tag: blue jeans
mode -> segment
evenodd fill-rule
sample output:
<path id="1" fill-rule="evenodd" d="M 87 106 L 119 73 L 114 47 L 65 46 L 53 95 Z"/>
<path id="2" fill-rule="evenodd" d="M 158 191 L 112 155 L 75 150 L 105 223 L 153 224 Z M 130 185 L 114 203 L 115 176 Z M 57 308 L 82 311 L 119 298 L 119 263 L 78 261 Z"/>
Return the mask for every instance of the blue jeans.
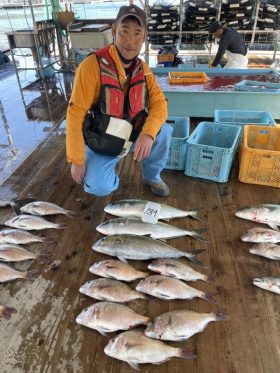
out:
<path id="1" fill-rule="evenodd" d="M 119 178 L 116 172 L 116 164 L 123 158 L 107 156 L 93 152 L 90 148 L 86 146 L 86 172 L 84 180 L 84 188 L 85 192 L 98 196 L 105 196 L 118 189 L 119 183 Z M 142 161 L 142 174 L 144 179 L 154 182 L 161 182 L 160 174 L 167 162 L 173 128 L 170 124 L 164 123 L 159 134 L 157 136 L 154 142 L 150 153 L 148 157 Z"/>

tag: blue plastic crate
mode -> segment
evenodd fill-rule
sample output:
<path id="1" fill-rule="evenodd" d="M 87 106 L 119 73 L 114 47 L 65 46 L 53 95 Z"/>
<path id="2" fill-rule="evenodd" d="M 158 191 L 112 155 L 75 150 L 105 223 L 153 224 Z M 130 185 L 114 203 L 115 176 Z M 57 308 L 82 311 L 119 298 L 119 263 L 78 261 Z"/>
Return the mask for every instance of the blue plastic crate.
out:
<path id="1" fill-rule="evenodd" d="M 240 91 L 259 92 L 276 93 L 280 93 L 280 83 L 275 83 L 258 81 L 250 80 L 244 80 L 234 85 L 235 86 L 235 90 Z"/>
<path id="2" fill-rule="evenodd" d="M 188 117 L 168 117 L 166 123 L 169 123 L 173 127 L 173 131 L 171 141 L 167 163 L 165 167 L 167 169 L 180 170 L 184 170 L 185 166 L 186 150 L 186 142 L 189 135 L 189 122 L 190 122 Z"/>
<path id="3" fill-rule="evenodd" d="M 227 182 L 229 174 L 238 146 L 241 127 L 237 125 L 229 125 L 225 124 L 221 125 L 213 122 L 200 122 L 187 140 L 187 150 L 185 168 L 185 175 L 220 182 Z"/>
<path id="4" fill-rule="evenodd" d="M 270 113 L 265 111 L 250 111 L 228 110 L 220 110 L 216 109 L 214 113 L 214 122 L 222 124 L 234 124 L 239 125 L 252 124 L 256 125 L 258 124 L 271 126 L 275 126 L 276 122 Z"/>

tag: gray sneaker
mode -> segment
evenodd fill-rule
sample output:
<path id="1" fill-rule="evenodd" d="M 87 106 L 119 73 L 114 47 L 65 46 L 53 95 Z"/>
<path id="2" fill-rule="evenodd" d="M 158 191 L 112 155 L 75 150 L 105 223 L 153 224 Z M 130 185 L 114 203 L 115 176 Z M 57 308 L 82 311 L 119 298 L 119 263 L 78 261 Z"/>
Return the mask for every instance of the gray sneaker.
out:
<path id="1" fill-rule="evenodd" d="M 161 197 L 165 197 L 169 196 L 170 192 L 169 188 L 166 183 L 162 180 L 159 182 L 158 183 L 149 181 L 144 179 L 143 178 L 143 183 L 149 187 L 153 194 L 154 194 Z"/>

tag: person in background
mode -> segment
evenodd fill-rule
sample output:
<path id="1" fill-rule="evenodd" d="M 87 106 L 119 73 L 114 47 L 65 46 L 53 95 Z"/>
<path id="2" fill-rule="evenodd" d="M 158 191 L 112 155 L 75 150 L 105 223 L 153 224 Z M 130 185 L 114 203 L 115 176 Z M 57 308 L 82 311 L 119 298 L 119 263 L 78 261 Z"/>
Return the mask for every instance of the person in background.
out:
<path id="1" fill-rule="evenodd" d="M 244 41 L 243 37 L 234 29 L 229 27 L 223 27 L 217 20 L 210 25 L 210 29 L 209 31 L 215 38 L 220 39 L 219 46 L 216 56 L 213 60 L 209 62 L 209 68 L 217 67 L 221 60 L 225 53 L 227 57 L 227 62 L 224 68 L 231 68 L 242 69 L 247 68 L 248 63 L 247 52 L 247 48 Z"/>
<path id="2" fill-rule="evenodd" d="M 67 112 L 66 147 L 68 161 L 71 165 L 71 176 L 78 183 L 83 183 L 85 192 L 98 196 L 105 196 L 116 190 L 119 185 L 119 179 L 115 169 L 118 162 L 129 152 L 133 152 L 133 158 L 137 161 L 142 161 L 142 171 L 143 183 L 147 185 L 155 195 L 165 197 L 169 195 L 169 188 L 160 175 L 167 162 L 172 132 L 171 124 L 165 123 L 167 116 L 167 101 L 148 65 L 138 58 L 141 49 L 146 37 L 146 16 L 144 11 L 135 5 L 120 7 L 114 24 L 112 25 L 113 43 L 88 56 L 79 66 L 76 73 L 71 97 Z M 91 107 L 91 114 L 87 113 Z"/>

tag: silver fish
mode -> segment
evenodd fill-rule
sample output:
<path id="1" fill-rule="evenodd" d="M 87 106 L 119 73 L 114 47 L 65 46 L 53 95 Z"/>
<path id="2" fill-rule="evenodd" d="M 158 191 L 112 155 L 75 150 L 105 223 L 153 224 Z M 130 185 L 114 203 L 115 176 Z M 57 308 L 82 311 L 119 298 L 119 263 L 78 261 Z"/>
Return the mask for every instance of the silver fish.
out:
<path id="1" fill-rule="evenodd" d="M 41 263 L 45 263 L 49 260 L 49 256 L 45 254 L 37 254 L 29 251 L 23 248 L 18 245 L 12 244 L 0 244 L 0 261 L 13 262 L 18 262 L 31 259 L 33 260 L 37 260 Z"/>
<path id="2" fill-rule="evenodd" d="M 4 199 L 0 199 L 0 207 L 8 207 L 8 206 L 12 207 L 16 206 L 16 202 L 14 200 Z"/>
<path id="3" fill-rule="evenodd" d="M 29 214 L 41 216 L 63 214 L 69 217 L 71 217 L 76 214 L 75 213 L 69 210 L 67 210 L 55 204 L 47 202 L 41 201 L 36 201 L 23 206 L 20 209 L 21 212 Z"/>
<path id="4" fill-rule="evenodd" d="M 152 363 L 150 364 L 160 364 L 169 360 L 173 357 L 192 359 L 196 357 L 194 351 L 186 348 L 171 347 L 160 341 L 151 339 L 145 336 L 143 332 L 138 330 L 134 330 L 121 333 L 109 341 L 104 350 L 105 354 L 109 356 L 128 363 L 133 369 L 140 370 L 138 364 Z"/>
<path id="5" fill-rule="evenodd" d="M 184 261 L 176 259 L 158 259 L 149 264 L 148 267 L 150 270 L 159 274 L 187 281 L 193 281 L 200 280 L 211 283 L 215 283 L 215 278 L 216 280 L 217 275 L 212 274 L 208 275 L 203 274 L 195 270 L 191 267 Z"/>
<path id="6" fill-rule="evenodd" d="M 16 313 L 18 311 L 15 308 L 7 306 L 7 305 L 0 304 L 0 317 L 4 317 L 2 318 L 9 320 L 11 316 L 12 313 Z"/>
<path id="7" fill-rule="evenodd" d="M 137 291 L 145 293 L 164 300 L 181 299 L 192 299 L 198 297 L 207 301 L 211 303 L 217 303 L 215 299 L 212 297 L 213 293 L 207 293 L 196 289 L 186 284 L 181 280 L 175 279 L 160 275 L 153 275 L 141 281 L 137 284 L 136 289 Z"/>
<path id="8" fill-rule="evenodd" d="M 261 228 L 252 228 L 245 233 L 241 236 L 241 240 L 245 242 L 262 243 L 266 242 L 269 243 L 275 243 L 280 242 L 280 232 L 274 231 L 276 230 Z"/>
<path id="9" fill-rule="evenodd" d="M 191 231 L 182 229 L 166 224 L 158 222 L 159 223 L 153 224 L 144 222 L 140 219 L 134 218 L 117 218 L 106 221 L 95 228 L 101 233 L 106 235 L 121 234 L 127 234 L 144 235 L 149 236 L 156 239 L 168 239 L 185 236 L 190 236 L 204 242 L 208 241 L 199 234 L 206 231 L 206 229 L 202 229 L 195 231 Z"/>
<path id="10" fill-rule="evenodd" d="M 0 197 L 0 207 L 9 207 L 7 206 L 14 207 L 19 206 L 23 204 L 28 203 L 28 202 L 36 200 L 34 197 L 26 197 L 28 198 L 23 198 L 5 199 L 1 199 Z"/>
<path id="11" fill-rule="evenodd" d="M 108 204 L 105 208 L 104 211 L 112 215 L 125 218 L 130 217 L 135 217 L 142 218 L 145 210 L 145 207 L 149 201 L 137 199 L 125 199 L 127 200 L 122 200 Z M 157 217 L 159 219 L 166 220 L 170 220 L 175 218 L 188 217 L 188 216 L 205 223 L 205 219 L 199 215 L 199 209 L 195 209 L 187 211 L 184 211 L 164 204 L 160 204 L 160 211 Z"/>
<path id="12" fill-rule="evenodd" d="M 273 243 L 260 243 L 255 245 L 249 249 L 249 252 L 253 254 L 258 255 L 274 260 L 280 260 L 280 246 Z"/>
<path id="13" fill-rule="evenodd" d="M 79 324 L 96 330 L 103 335 L 107 335 L 108 332 L 114 332 L 120 330 L 128 330 L 139 325 L 143 324 L 147 325 L 150 319 L 137 313 L 128 307 L 123 305 L 111 302 L 99 302 L 85 309 L 77 316 L 76 321 Z"/>
<path id="14" fill-rule="evenodd" d="M 176 311 L 167 312 L 157 317 L 150 322 L 147 326 L 144 332 L 147 337 L 164 340 L 177 341 L 181 341 L 185 340 L 189 338 L 193 335 L 202 331 L 203 331 L 210 322 L 215 321 L 227 320 L 229 317 L 225 315 L 223 310 L 219 310 L 215 312 L 209 313 L 200 313 L 192 311 L 186 310 L 178 310 Z"/>
<path id="15" fill-rule="evenodd" d="M 65 229 L 67 224 L 61 223 L 58 224 L 50 222 L 40 217 L 29 215 L 19 215 L 5 222 L 5 225 L 10 227 L 22 229 L 27 230 L 38 230 L 54 228 L 57 229 Z"/>
<path id="16" fill-rule="evenodd" d="M 113 302 L 128 302 L 135 299 L 148 299 L 145 295 L 137 291 L 132 289 L 127 285 L 122 283 L 122 282 L 104 278 L 99 278 L 95 280 L 87 281 L 79 290 L 80 292 L 95 299 L 101 300 L 105 300 Z"/>
<path id="17" fill-rule="evenodd" d="M 269 225 L 272 229 L 277 230 L 278 230 L 278 226 L 280 226 L 280 205 L 266 204 L 262 204 L 258 205 L 249 207 L 244 207 L 236 211 L 235 215 L 240 218 L 245 219 L 252 221 Z"/>
<path id="18" fill-rule="evenodd" d="M 53 239 L 44 237 L 36 236 L 30 233 L 23 230 L 15 229 L 6 229 L 0 231 L 0 243 L 22 244 L 25 244 L 35 242 L 53 242 Z"/>
<path id="19" fill-rule="evenodd" d="M 35 270 L 28 271 L 22 272 L 24 271 L 19 271 L 5 264 L 1 263 L 0 264 L 0 283 L 11 281 L 17 279 L 23 279 L 29 281 L 33 281 L 37 275 L 37 271 Z"/>
<path id="20" fill-rule="evenodd" d="M 280 294 L 280 277 L 258 277 L 253 279 L 253 283 L 254 285 L 266 290 Z"/>
<path id="21" fill-rule="evenodd" d="M 98 252 L 117 257 L 122 261 L 126 261 L 126 259 L 139 260 L 145 260 L 159 258 L 174 258 L 185 257 L 195 264 L 204 267 L 204 266 L 195 256 L 204 251 L 203 249 L 199 250 L 194 250 L 189 252 L 178 250 L 164 242 L 153 239 L 148 237 L 128 234 L 118 234 L 116 235 L 109 236 L 99 239 L 92 247 L 93 250 Z"/>
<path id="22" fill-rule="evenodd" d="M 130 282 L 139 279 L 148 277 L 149 273 L 136 270 L 133 266 L 118 260 L 105 260 L 98 262 L 94 263 L 89 269 L 90 272 L 96 275 L 103 277 L 110 278 L 122 281 Z"/>

